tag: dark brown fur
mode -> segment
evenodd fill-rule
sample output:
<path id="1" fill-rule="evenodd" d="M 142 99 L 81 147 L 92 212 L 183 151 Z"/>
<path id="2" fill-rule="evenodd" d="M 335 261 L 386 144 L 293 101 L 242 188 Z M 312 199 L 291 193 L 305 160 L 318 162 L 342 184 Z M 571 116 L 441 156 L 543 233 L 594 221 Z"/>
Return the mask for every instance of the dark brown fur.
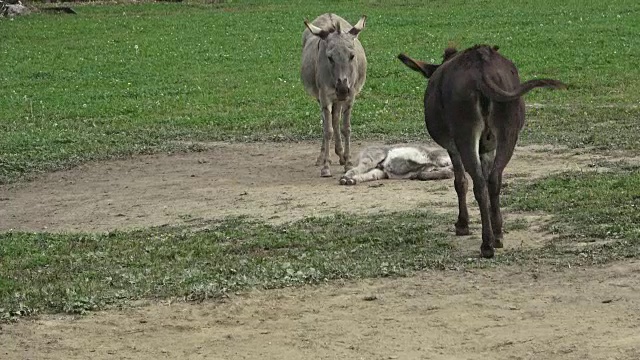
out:
<path id="1" fill-rule="evenodd" d="M 431 137 L 448 152 L 453 164 L 455 176 L 454 182 L 459 204 L 459 215 L 455 226 L 457 235 L 467 235 L 469 218 L 466 201 L 467 183 L 465 172 L 469 173 L 473 181 L 474 194 L 479 206 L 482 220 L 482 236 L 481 255 L 486 258 L 494 257 L 494 247 L 502 248 L 502 218 L 499 200 L 503 170 L 511 159 L 520 131 L 524 125 L 525 117 L 523 95 L 537 87 L 566 88 L 562 82 L 551 79 L 536 79 L 521 84 L 517 69 L 512 62 L 497 52 L 498 48 L 485 45 L 476 45 L 461 52 L 449 47 L 443 55 L 443 63 L 439 65 L 425 63 L 401 54 L 397 57 L 406 65 L 430 79 L 424 97 L 426 127 Z"/>

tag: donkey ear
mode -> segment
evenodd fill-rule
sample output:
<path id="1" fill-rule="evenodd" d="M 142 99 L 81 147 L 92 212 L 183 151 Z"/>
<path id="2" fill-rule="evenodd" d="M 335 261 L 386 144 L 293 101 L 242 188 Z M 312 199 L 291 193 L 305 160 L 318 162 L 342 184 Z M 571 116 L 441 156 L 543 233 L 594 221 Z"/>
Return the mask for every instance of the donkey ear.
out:
<path id="1" fill-rule="evenodd" d="M 326 39 L 330 32 L 326 30 L 320 28 L 316 26 L 311 23 L 306 19 L 304 21 L 305 26 L 309 29 L 312 34 L 321 38 L 322 39 Z"/>
<path id="2" fill-rule="evenodd" d="M 398 59 L 403 62 L 406 66 L 415 71 L 422 73 L 426 78 L 430 78 L 434 72 L 438 69 L 439 65 L 430 64 L 417 60 L 415 60 L 404 54 L 398 55 Z"/>
<path id="3" fill-rule="evenodd" d="M 360 32 L 364 29 L 366 21 L 366 15 L 363 15 L 359 21 L 350 29 L 348 33 L 357 37 Z"/>

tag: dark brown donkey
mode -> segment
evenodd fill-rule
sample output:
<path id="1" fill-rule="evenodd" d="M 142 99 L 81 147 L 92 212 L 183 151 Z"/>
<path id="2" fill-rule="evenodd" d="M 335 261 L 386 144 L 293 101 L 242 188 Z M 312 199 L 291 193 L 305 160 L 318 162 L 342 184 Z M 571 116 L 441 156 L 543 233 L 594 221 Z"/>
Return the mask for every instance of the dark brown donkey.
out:
<path id="1" fill-rule="evenodd" d="M 519 134 L 525 122 L 525 109 L 522 95 L 537 87 L 566 88 L 562 82 L 550 79 L 536 79 L 521 84 L 517 69 L 513 63 L 498 53 L 497 48 L 484 45 L 477 45 L 459 52 L 453 48 L 446 49 L 442 64 L 438 65 L 425 63 L 401 54 L 397 57 L 406 65 L 430 79 L 424 97 L 426 127 L 432 139 L 448 151 L 454 168 L 455 178 L 454 183 L 458 198 L 459 214 L 455 227 L 457 235 L 469 235 L 469 218 L 466 201 L 467 185 L 465 170 L 472 177 L 474 194 L 480 209 L 482 225 L 482 236 L 481 255 L 486 258 L 494 257 L 494 248 L 502 248 L 502 218 L 499 200 L 503 170 L 511 159 Z"/>

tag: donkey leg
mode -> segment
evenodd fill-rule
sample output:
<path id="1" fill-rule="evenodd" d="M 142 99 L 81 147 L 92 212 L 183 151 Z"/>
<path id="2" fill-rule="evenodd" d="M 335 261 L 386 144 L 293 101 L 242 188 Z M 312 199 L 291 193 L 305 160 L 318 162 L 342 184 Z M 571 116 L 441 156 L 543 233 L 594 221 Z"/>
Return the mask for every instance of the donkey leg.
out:
<path id="1" fill-rule="evenodd" d="M 474 137 L 462 137 L 455 143 L 460 152 L 460 156 L 466 170 L 471 176 L 473 183 L 474 194 L 479 207 L 482 225 L 482 236 L 481 255 L 485 258 L 492 258 L 494 255 L 494 237 L 491 224 L 489 200 L 487 181 L 483 173 L 483 168 L 478 150 L 478 141 L 468 141 Z"/>
<path id="2" fill-rule="evenodd" d="M 371 161 L 364 160 L 355 167 L 348 170 L 340 179 L 340 185 L 354 185 L 361 182 L 370 181 L 381 179 L 386 179 L 389 177 L 388 174 L 381 170 L 376 168 L 376 164 Z"/>
<path id="3" fill-rule="evenodd" d="M 447 179 L 454 178 L 454 170 L 450 167 L 445 167 L 435 170 L 418 172 L 413 179 L 422 181 L 437 180 Z"/>
<path id="4" fill-rule="evenodd" d="M 323 165 L 324 161 L 324 154 L 325 150 L 324 150 L 326 145 L 325 142 L 324 135 L 323 135 L 320 152 L 315 163 L 316 167 L 317 166 Z M 322 106 L 321 108 L 321 124 L 323 128 L 323 134 L 324 132 L 324 122 L 325 124 L 324 116 L 324 112 Z"/>
<path id="5" fill-rule="evenodd" d="M 334 104 L 332 112 L 332 126 L 334 134 L 335 148 L 335 152 L 338 156 L 340 165 L 345 165 L 344 152 L 340 131 L 340 122 L 341 110 L 342 106 L 339 104 Z"/>
<path id="6" fill-rule="evenodd" d="M 323 104 L 322 110 L 323 116 L 323 135 L 322 160 L 321 177 L 331 177 L 330 164 L 329 149 L 333 135 L 333 129 L 331 121 L 332 117 L 332 104 Z"/>
<path id="7" fill-rule="evenodd" d="M 357 174 L 350 178 L 346 179 L 346 182 L 343 184 L 341 178 L 341 184 L 345 185 L 355 185 L 358 183 L 379 180 L 388 178 L 388 174 L 382 170 L 377 168 L 374 168 L 367 172 L 361 174 Z"/>
<path id="8" fill-rule="evenodd" d="M 345 166 L 345 170 L 352 169 L 353 165 L 351 158 L 350 142 L 351 126 L 350 122 L 351 120 L 351 113 L 353 102 L 352 100 L 342 106 L 342 135 L 344 138 L 344 163 L 340 163 Z"/>
<path id="9" fill-rule="evenodd" d="M 500 194 L 502 182 L 503 171 L 510 160 L 513 154 L 518 137 L 517 129 L 503 129 L 497 130 L 497 140 L 498 140 L 494 162 L 492 170 L 489 175 L 488 179 L 489 193 L 491 204 L 491 219 L 494 238 L 494 246 L 497 248 L 503 248 L 503 219 L 500 206 Z"/>
<path id="10" fill-rule="evenodd" d="M 326 145 L 325 144 L 324 135 L 323 137 L 320 152 L 320 153 L 316 160 L 315 165 L 318 166 L 322 165 L 324 162 L 324 150 Z"/>
<path id="11" fill-rule="evenodd" d="M 454 186 L 457 194 L 459 211 L 458 218 L 455 224 L 456 235 L 460 236 L 469 235 L 470 233 L 468 225 L 469 223 L 469 217 L 466 199 L 466 196 L 468 187 L 465 169 L 459 154 L 450 151 L 448 152 L 452 162 L 454 175 Z"/>
<path id="12" fill-rule="evenodd" d="M 356 181 L 354 178 L 369 171 L 373 168 L 375 168 L 375 165 L 372 167 L 369 161 L 364 160 L 355 167 L 345 172 L 343 176 L 340 178 L 339 183 L 342 185 L 355 185 Z"/>
<path id="13" fill-rule="evenodd" d="M 502 181 L 502 169 L 494 169 L 489 176 L 488 185 L 491 209 L 491 221 L 494 238 L 494 248 L 503 248 L 503 220 L 500 207 L 500 192 Z"/>
<path id="14" fill-rule="evenodd" d="M 492 230 L 494 238 L 493 242 L 494 248 L 503 248 L 502 238 L 503 240 L 502 226 L 503 222 L 500 207 L 500 201 L 499 196 L 502 179 L 502 169 L 494 168 L 495 152 L 493 152 L 482 154 L 480 156 L 483 172 L 483 176 L 487 179 L 488 191 L 490 203 L 490 215 Z"/>

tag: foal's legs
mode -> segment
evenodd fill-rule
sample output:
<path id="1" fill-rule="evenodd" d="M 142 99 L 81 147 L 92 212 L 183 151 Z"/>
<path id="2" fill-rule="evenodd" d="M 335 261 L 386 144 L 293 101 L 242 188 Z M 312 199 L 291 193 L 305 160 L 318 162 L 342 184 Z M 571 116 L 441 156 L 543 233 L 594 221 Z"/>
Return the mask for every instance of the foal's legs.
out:
<path id="1" fill-rule="evenodd" d="M 379 149 L 375 148 L 367 148 L 361 152 L 357 160 L 357 166 L 353 167 L 345 172 L 345 173 L 341 178 L 339 182 L 342 185 L 354 185 L 359 182 L 368 181 L 379 179 L 387 178 L 387 174 L 376 167 L 386 158 L 386 151 L 382 148 Z M 374 170 L 382 171 L 382 174 L 376 172 L 376 175 L 368 174 Z"/>
<path id="2" fill-rule="evenodd" d="M 348 178 L 344 177 L 340 179 L 340 185 L 355 185 L 358 183 L 379 180 L 388 178 L 388 174 L 382 170 L 377 168 L 374 168 L 369 171 L 361 174 L 357 174 L 352 177 Z"/>
<path id="3" fill-rule="evenodd" d="M 438 180 L 454 178 L 454 170 L 450 167 L 447 167 L 436 170 L 418 172 L 412 179 L 424 181 L 434 180 Z M 466 190 L 465 193 L 466 195 Z"/>

